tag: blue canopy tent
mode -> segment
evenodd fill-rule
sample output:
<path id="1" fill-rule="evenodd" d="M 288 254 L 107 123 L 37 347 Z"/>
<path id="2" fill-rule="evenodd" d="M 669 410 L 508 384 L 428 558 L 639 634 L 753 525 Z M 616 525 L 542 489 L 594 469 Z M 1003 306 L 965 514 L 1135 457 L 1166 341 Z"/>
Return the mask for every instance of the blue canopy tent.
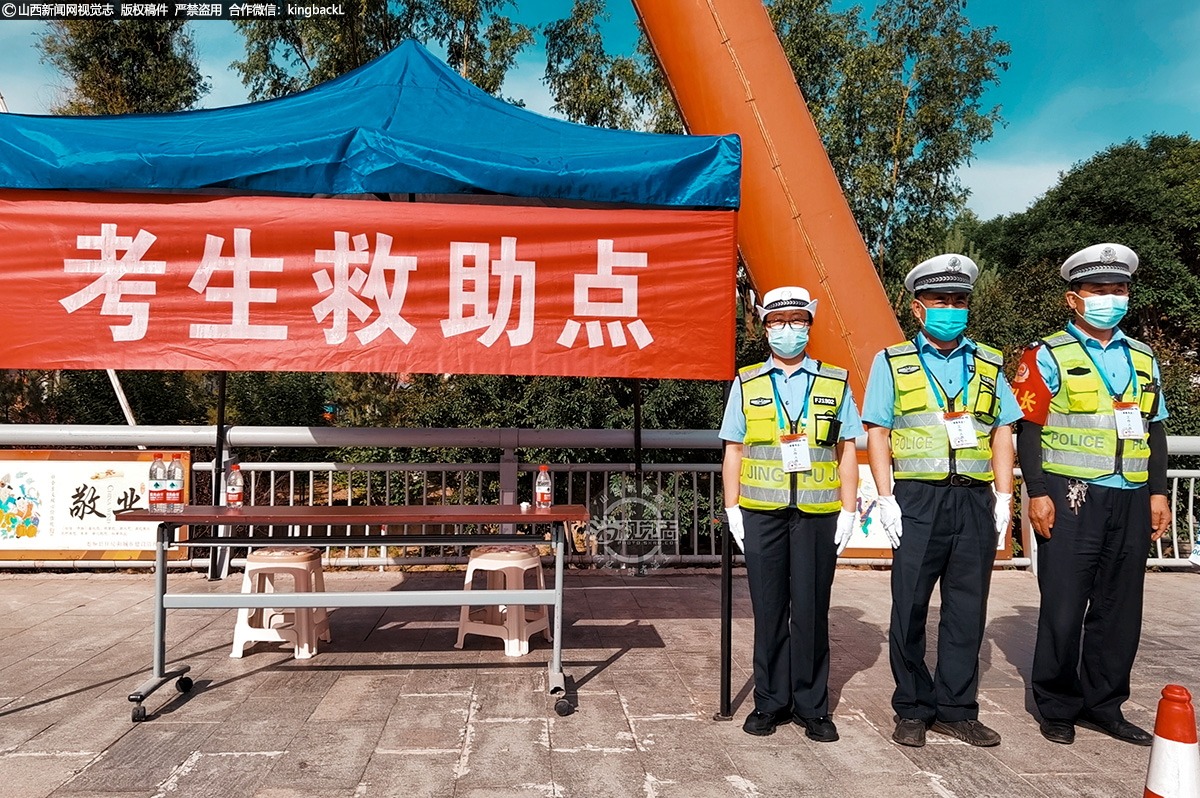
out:
<path id="1" fill-rule="evenodd" d="M 736 209 L 739 203 L 740 143 L 736 136 L 670 136 L 592 128 L 538 115 L 492 97 L 461 78 L 419 44 L 411 40 L 357 70 L 305 92 L 283 98 L 241 106 L 167 114 L 99 117 L 58 117 L 0 114 L 0 187 L 26 189 L 126 190 L 131 189 L 194 190 L 201 189 L 302 194 L 414 193 L 425 194 L 494 194 L 585 202 Z"/>
<path id="2" fill-rule="evenodd" d="M 535 114 L 499 100 L 473 86 L 412 40 L 357 70 L 297 95 L 242 106 L 165 114 L 98 117 L 65 117 L 0 114 L 0 188 L 34 190 L 224 192 L 252 194 L 339 195 L 370 194 L 495 195 L 592 204 L 618 203 L 653 207 L 735 210 L 739 207 L 741 147 L 737 136 L 672 136 L 591 128 Z M 217 462 L 222 458 L 223 434 L 218 434 Z M 224 408 L 223 394 L 218 401 L 218 416 Z"/>

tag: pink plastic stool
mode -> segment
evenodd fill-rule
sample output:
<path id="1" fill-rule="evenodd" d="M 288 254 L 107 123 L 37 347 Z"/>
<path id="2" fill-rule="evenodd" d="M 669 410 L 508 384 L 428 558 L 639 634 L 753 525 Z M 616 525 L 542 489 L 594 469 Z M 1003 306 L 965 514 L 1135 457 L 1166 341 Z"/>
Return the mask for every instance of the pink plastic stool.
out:
<path id="1" fill-rule="evenodd" d="M 548 642 L 551 638 L 548 607 L 524 606 L 485 606 L 472 610 L 465 605 L 461 607 L 458 640 L 454 647 L 462 649 L 466 634 L 484 635 L 503 639 L 506 656 L 521 656 L 529 653 L 529 637 L 540 631 Z M 523 590 L 525 586 L 525 573 L 531 570 L 536 573 L 537 589 L 545 589 L 544 575 L 540 558 L 536 547 L 517 545 L 489 545 L 474 548 L 469 558 L 465 577 L 464 590 L 471 590 L 475 571 L 480 570 L 487 572 L 487 589 Z"/>
<path id="2" fill-rule="evenodd" d="M 298 659 L 310 658 L 316 653 L 318 639 L 329 642 L 331 638 L 326 610 L 322 608 L 299 608 L 286 610 L 241 608 L 238 615 L 230 657 L 241 658 L 247 644 L 260 641 L 290 643 L 294 648 L 294 656 Z M 320 551 L 310 547 L 272 547 L 257 550 L 248 554 L 242 588 L 243 593 L 274 593 L 276 577 L 288 576 L 292 577 L 295 592 L 325 592 Z"/>

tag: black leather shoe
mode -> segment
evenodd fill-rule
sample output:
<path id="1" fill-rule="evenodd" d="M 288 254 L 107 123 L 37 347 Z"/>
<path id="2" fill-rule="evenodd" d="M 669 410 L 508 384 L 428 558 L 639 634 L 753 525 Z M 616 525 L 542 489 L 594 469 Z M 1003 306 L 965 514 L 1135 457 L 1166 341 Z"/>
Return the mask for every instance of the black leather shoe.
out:
<path id="1" fill-rule="evenodd" d="M 1073 743 L 1075 739 L 1075 728 L 1072 722 L 1065 720 L 1059 720 L 1045 719 L 1040 724 L 1039 728 L 1041 733 L 1044 738 L 1052 742 L 1069 745 Z"/>
<path id="2" fill-rule="evenodd" d="M 931 727 L 933 731 L 952 736 L 973 746 L 988 747 L 999 745 L 1001 738 L 999 734 L 975 719 L 969 719 L 958 721 L 947 721 L 935 720 Z"/>
<path id="3" fill-rule="evenodd" d="M 820 742 L 834 742 L 840 738 L 832 718 L 828 715 L 817 718 L 804 718 L 794 714 L 792 718 L 794 723 L 805 728 L 805 735 L 810 739 Z"/>
<path id="4" fill-rule="evenodd" d="M 1099 731 L 1118 740 L 1140 746 L 1151 746 L 1153 741 L 1153 736 L 1143 729 L 1123 719 L 1103 721 L 1091 718 L 1080 718 L 1079 725 Z"/>
<path id="5" fill-rule="evenodd" d="M 791 712 L 783 712 L 776 714 L 755 710 L 747 716 L 742 728 L 746 733 L 757 736 L 767 736 L 773 734 L 779 725 L 786 725 L 791 719 Z"/>
<path id="6" fill-rule="evenodd" d="M 927 725 L 925 721 L 918 719 L 903 718 L 897 720 L 896 725 L 892 738 L 898 744 L 910 747 L 921 747 L 925 745 Z"/>

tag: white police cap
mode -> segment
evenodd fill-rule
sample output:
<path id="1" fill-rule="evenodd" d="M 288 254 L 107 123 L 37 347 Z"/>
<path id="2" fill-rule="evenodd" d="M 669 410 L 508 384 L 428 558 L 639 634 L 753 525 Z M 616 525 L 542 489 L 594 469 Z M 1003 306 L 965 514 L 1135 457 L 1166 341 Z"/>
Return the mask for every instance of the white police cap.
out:
<path id="1" fill-rule="evenodd" d="M 914 294 L 926 291 L 935 291 L 953 293 L 971 293 L 980 270 L 973 260 L 966 256 L 953 253 L 947 253 L 926 260 L 914 267 L 905 278 L 905 288 Z"/>
<path id="2" fill-rule="evenodd" d="M 1068 282 L 1086 282 L 1099 284 L 1129 282 L 1139 263 L 1138 256 L 1130 248 L 1120 244 L 1110 243 L 1103 243 L 1088 247 L 1073 254 L 1064 262 L 1060 270 L 1061 276 Z"/>
<path id="3" fill-rule="evenodd" d="M 819 300 L 811 300 L 809 294 L 804 288 L 795 286 L 784 286 L 767 291 L 763 298 L 763 304 L 756 307 L 760 320 L 765 319 L 768 313 L 772 312 L 795 309 L 808 311 L 815 318 L 815 310 Z"/>

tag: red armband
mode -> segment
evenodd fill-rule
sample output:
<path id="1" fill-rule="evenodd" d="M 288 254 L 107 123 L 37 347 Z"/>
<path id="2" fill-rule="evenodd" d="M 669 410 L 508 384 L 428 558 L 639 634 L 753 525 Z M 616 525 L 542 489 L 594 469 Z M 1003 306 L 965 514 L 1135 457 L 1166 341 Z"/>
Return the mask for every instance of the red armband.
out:
<path id="1" fill-rule="evenodd" d="M 1052 395 L 1041 374 L 1037 362 L 1037 347 L 1031 347 L 1025 351 L 1012 384 L 1013 391 L 1026 420 L 1041 425 L 1046 423 Z"/>

